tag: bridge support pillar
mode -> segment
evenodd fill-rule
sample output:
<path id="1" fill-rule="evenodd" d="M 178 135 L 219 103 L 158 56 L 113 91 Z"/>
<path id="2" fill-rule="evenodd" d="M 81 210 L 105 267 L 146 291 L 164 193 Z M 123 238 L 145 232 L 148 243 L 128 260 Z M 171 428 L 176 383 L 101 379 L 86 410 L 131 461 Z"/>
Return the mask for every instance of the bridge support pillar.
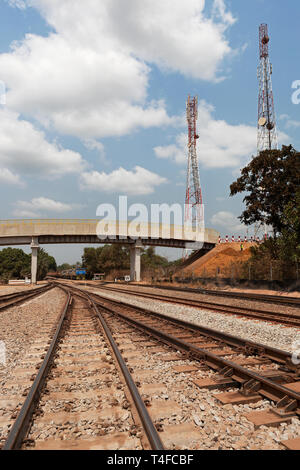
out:
<path id="1" fill-rule="evenodd" d="M 32 251 L 31 264 L 31 284 L 37 284 L 37 265 L 38 249 L 39 247 L 38 238 L 33 236 L 31 246 Z"/>
<path id="2" fill-rule="evenodd" d="M 135 245 L 130 247 L 130 277 L 131 281 L 134 281 L 139 282 L 141 279 L 141 252 L 142 246 L 141 242 L 136 242 L 136 244 Z"/>

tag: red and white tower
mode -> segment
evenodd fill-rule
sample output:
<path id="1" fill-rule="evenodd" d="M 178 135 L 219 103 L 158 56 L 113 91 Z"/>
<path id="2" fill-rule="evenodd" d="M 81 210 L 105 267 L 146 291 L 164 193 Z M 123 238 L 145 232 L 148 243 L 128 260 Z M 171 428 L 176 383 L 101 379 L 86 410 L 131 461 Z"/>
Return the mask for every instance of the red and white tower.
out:
<path id="1" fill-rule="evenodd" d="M 185 223 L 199 229 L 203 227 L 204 223 L 204 212 L 199 172 L 197 153 L 197 141 L 199 137 L 197 133 L 198 105 L 198 97 L 191 98 L 189 95 L 186 107 L 188 127 L 188 157 L 187 176 L 185 210 Z"/>
<path id="2" fill-rule="evenodd" d="M 274 100 L 273 96 L 271 74 L 272 76 L 272 66 L 269 57 L 269 43 L 270 39 L 268 33 L 268 26 L 265 24 L 261 24 L 259 28 L 259 41 L 260 63 L 258 67 L 259 92 L 258 109 L 258 133 L 257 146 L 258 152 L 265 150 L 278 149 L 278 143 L 274 105 Z"/>

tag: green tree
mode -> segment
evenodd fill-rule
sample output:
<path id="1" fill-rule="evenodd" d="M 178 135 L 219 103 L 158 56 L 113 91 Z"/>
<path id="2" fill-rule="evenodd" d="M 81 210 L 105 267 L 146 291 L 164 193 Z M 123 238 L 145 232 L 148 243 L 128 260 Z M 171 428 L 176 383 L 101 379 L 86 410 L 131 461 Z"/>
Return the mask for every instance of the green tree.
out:
<path id="1" fill-rule="evenodd" d="M 96 273 L 103 272 L 107 274 L 114 270 L 129 270 L 130 266 L 130 248 L 128 245 L 115 244 L 111 245 L 106 245 L 96 248 L 85 248 L 82 258 L 82 266 L 87 269 L 87 273 L 89 277 L 93 276 Z M 166 267 L 170 264 L 167 259 L 161 256 L 155 254 L 155 248 L 151 247 L 142 250 L 141 257 L 141 263 L 142 269 L 153 269 L 161 267 Z"/>
<path id="2" fill-rule="evenodd" d="M 141 262 L 142 268 L 148 268 L 165 267 L 169 265 L 169 261 L 164 257 L 155 254 L 155 248 L 153 247 L 149 247 L 142 253 L 141 258 Z"/>
<path id="3" fill-rule="evenodd" d="M 23 278 L 30 275 L 31 267 L 31 256 L 27 254 L 21 249 L 9 248 L 4 248 L 0 253 L 0 278 L 4 280 Z"/>
<path id="4" fill-rule="evenodd" d="M 75 265 L 71 265 L 67 263 L 64 263 L 62 264 L 57 267 L 57 271 L 60 272 L 62 271 L 71 269 L 75 267 Z"/>
<path id="5" fill-rule="evenodd" d="M 252 256 L 245 266 L 246 271 L 250 269 L 256 279 L 270 279 L 272 269 L 272 277 L 279 280 L 290 279 L 295 279 L 298 263 L 300 258 L 300 154 L 291 146 L 287 147 L 283 146 L 281 150 L 266 150 L 253 159 L 248 166 L 241 171 L 241 177 L 230 186 L 231 196 L 243 192 L 248 192 L 244 199 L 246 209 L 239 218 L 247 225 L 257 222 L 264 222 L 273 227 L 274 231 L 274 237 L 267 240 L 262 244 L 251 248 Z"/>
<path id="6" fill-rule="evenodd" d="M 38 254 L 38 259 L 37 276 L 37 280 L 43 280 L 46 276 L 48 272 L 52 272 L 57 270 L 57 266 L 54 257 L 50 256 L 44 249 L 40 248 L 39 247 Z"/>
<path id="7" fill-rule="evenodd" d="M 278 252 L 279 258 L 285 261 L 289 261 L 298 262 L 300 261 L 300 187 L 296 193 L 296 203 L 290 202 L 284 207 L 283 215 L 282 220 L 282 231 L 281 235 L 278 239 Z"/>
<path id="8" fill-rule="evenodd" d="M 129 247 L 118 244 L 114 244 L 112 245 L 105 245 L 101 247 L 95 248 L 85 248 L 82 258 L 82 266 L 87 269 L 87 273 L 89 277 L 96 273 L 103 272 L 107 274 L 112 270 L 116 269 L 118 270 L 125 269 L 129 269 L 130 264 L 129 257 Z"/>
<path id="9" fill-rule="evenodd" d="M 287 205 L 296 206 L 296 192 L 299 187 L 300 175 L 300 154 L 291 146 L 283 146 L 281 150 L 267 150 L 262 152 L 256 157 L 241 171 L 241 176 L 230 187 L 230 196 L 246 192 L 247 194 L 244 198 L 246 209 L 239 218 L 246 225 L 251 225 L 257 222 L 264 222 L 273 227 L 275 234 L 281 233 L 285 226 L 285 217 L 284 212 Z"/>

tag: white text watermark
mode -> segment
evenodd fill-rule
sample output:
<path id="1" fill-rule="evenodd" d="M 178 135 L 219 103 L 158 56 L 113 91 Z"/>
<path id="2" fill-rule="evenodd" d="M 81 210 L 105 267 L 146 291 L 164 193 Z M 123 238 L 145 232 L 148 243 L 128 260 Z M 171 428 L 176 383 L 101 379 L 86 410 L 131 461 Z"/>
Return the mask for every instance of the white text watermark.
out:
<path id="1" fill-rule="evenodd" d="M 0 81 L 0 105 L 6 105 L 6 88 L 5 84 L 1 79 Z"/>
<path id="2" fill-rule="evenodd" d="M 293 343 L 292 348 L 292 363 L 295 365 L 300 365 L 300 338 L 299 338 Z"/>
<path id="3" fill-rule="evenodd" d="M 6 346 L 4 341 L 0 341 L 0 365 L 6 366 Z"/>
<path id="4" fill-rule="evenodd" d="M 128 206 L 127 196 L 119 196 L 119 201 L 117 209 L 113 204 L 100 204 L 97 209 L 96 216 L 102 218 L 97 225 L 97 235 L 99 239 L 104 240 L 108 239 L 113 240 L 125 240 L 129 238 L 133 240 L 144 239 L 165 239 L 181 240 L 184 244 L 184 248 L 193 250 L 202 248 L 205 240 L 204 208 L 203 205 L 181 205 L 175 203 L 171 205 L 166 203 L 160 204 L 151 204 L 150 208 L 143 204 L 139 203 L 135 203 Z"/>
<path id="5" fill-rule="evenodd" d="M 292 84 L 292 89 L 293 89 L 297 90 L 293 92 L 292 97 L 292 103 L 296 105 L 300 104 L 300 80 L 295 80 Z"/>

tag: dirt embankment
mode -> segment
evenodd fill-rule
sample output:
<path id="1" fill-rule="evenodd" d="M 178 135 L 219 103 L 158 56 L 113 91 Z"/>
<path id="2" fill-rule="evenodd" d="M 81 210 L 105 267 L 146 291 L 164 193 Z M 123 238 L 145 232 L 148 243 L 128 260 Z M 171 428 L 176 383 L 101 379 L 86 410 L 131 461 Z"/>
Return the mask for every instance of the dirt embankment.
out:
<path id="1" fill-rule="evenodd" d="M 179 272 L 179 275 L 188 276 L 194 275 L 193 276 L 205 278 L 212 278 L 217 276 L 221 278 L 226 278 L 238 275 L 240 275 L 243 269 L 243 265 L 251 256 L 251 249 L 252 243 L 243 243 L 243 251 L 241 249 L 240 243 L 231 243 L 229 244 L 224 244 L 218 245 L 209 253 L 196 261 L 191 265 Z"/>

